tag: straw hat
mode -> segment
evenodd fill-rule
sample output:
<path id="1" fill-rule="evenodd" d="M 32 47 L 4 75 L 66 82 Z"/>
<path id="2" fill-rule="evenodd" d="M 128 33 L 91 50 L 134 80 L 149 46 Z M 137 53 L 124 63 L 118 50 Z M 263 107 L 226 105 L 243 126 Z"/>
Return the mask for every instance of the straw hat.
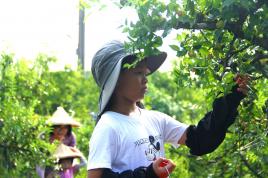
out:
<path id="1" fill-rule="evenodd" d="M 47 123 L 54 125 L 70 125 L 74 127 L 80 127 L 81 125 L 80 123 L 76 121 L 65 111 L 63 107 L 58 107 L 56 111 L 53 114 L 51 118 L 47 120 Z"/>
<path id="2" fill-rule="evenodd" d="M 60 144 L 57 148 L 54 154 L 52 155 L 57 159 L 72 158 L 76 158 L 83 157 L 83 155 L 77 148 L 64 145 L 65 144 Z"/>

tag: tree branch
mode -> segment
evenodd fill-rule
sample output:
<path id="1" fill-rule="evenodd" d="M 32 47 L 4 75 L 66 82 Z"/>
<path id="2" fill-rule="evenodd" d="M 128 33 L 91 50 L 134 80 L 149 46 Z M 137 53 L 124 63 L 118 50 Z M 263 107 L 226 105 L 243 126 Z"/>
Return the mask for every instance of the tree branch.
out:
<path id="1" fill-rule="evenodd" d="M 257 52 L 254 57 L 254 58 L 251 62 L 252 65 L 255 65 L 256 69 L 257 67 L 258 69 L 265 78 L 268 78 L 268 73 L 263 67 L 263 66 L 260 61 L 262 59 L 268 58 L 268 54 L 264 54 L 259 52 Z"/>
<path id="2" fill-rule="evenodd" d="M 231 53 L 230 55 L 232 56 L 241 52 L 245 50 L 251 46 L 252 45 L 247 45 L 242 48 L 232 52 Z"/>
<path id="3" fill-rule="evenodd" d="M 222 79 L 226 71 L 226 67 L 228 66 L 228 62 L 231 57 L 231 53 L 233 52 L 234 43 L 236 39 L 234 36 L 231 42 L 230 41 L 229 49 L 226 55 L 225 54 L 225 58 L 221 60 L 224 62 L 223 68 L 224 66 L 224 69 L 220 77 L 222 81 Z"/>
<path id="4" fill-rule="evenodd" d="M 241 14 L 239 18 L 239 22 L 227 22 L 223 28 L 231 33 L 233 33 L 235 37 L 241 39 L 245 39 L 252 42 L 253 44 L 261 47 L 265 49 L 266 50 L 268 50 L 268 38 L 266 37 L 262 37 L 262 38 L 254 36 L 255 37 L 250 37 L 245 35 L 242 28 L 244 22 L 248 15 L 254 15 L 255 12 L 265 4 L 267 4 L 268 3 L 264 1 L 266 0 L 259 0 L 256 4 L 254 8 L 253 8 L 248 11 L 242 8 L 239 8 L 239 14 Z M 176 26 L 173 28 L 178 29 L 182 29 L 180 28 L 187 29 L 206 30 L 214 30 L 219 29 L 216 24 L 217 24 L 217 21 L 213 20 L 209 21 L 210 20 L 204 20 L 202 21 L 197 23 L 191 24 L 190 22 L 186 22 L 178 21 Z"/>
<path id="5" fill-rule="evenodd" d="M 258 174 L 259 173 L 255 171 L 254 168 L 253 169 L 250 165 L 250 163 L 248 163 L 248 162 L 240 152 L 239 154 L 241 159 L 246 166 L 255 176 L 259 178 L 264 178 L 262 176 Z"/>
<path id="6" fill-rule="evenodd" d="M 246 36 L 240 26 L 235 23 L 226 23 L 224 29 L 234 34 L 234 36 L 240 39 L 245 39 L 252 42 L 253 44 L 261 47 L 265 49 L 266 50 L 268 50 L 268 38 L 264 37 L 263 38 L 255 37 L 252 40 L 251 38 Z M 208 21 L 199 23 L 196 23 L 192 25 L 190 23 L 186 22 L 187 23 L 178 21 L 177 26 L 176 25 L 175 29 L 187 29 L 206 30 L 213 30 L 220 29 L 216 27 L 216 22 L 213 21 L 213 22 Z"/>
<path id="7" fill-rule="evenodd" d="M 200 30 L 200 32 L 203 36 L 206 41 L 206 42 L 211 43 L 208 38 L 207 39 L 205 32 L 204 34 L 203 30 Z M 212 48 L 211 46 L 210 48 Z"/>
<path id="8" fill-rule="evenodd" d="M 264 54 L 259 52 L 257 52 L 254 57 L 254 60 L 250 63 L 255 63 L 260 61 L 262 59 L 268 58 L 268 54 Z"/>

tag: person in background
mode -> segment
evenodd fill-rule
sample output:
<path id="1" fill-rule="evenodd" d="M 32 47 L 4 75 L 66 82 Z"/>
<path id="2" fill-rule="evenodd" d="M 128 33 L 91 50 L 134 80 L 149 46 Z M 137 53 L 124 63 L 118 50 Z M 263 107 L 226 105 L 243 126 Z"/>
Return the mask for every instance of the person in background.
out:
<path id="1" fill-rule="evenodd" d="M 58 107 L 57 109 L 47 121 L 47 124 L 52 126 L 52 129 L 49 136 L 49 142 L 52 143 L 56 140 L 68 146 L 75 147 L 76 145 L 76 139 L 75 135 L 72 131 L 73 126 L 74 127 L 80 127 L 81 125 L 80 123 L 75 120 L 65 111 L 63 107 Z M 47 165 L 45 169 L 38 166 L 36 168 L 38 174 L 40 178 L 44 178 L 44 173 L 46 169 L 46 172 L 52 171 L 53 169 L 52 167 L 48 166 Z M 43 134 L 41 134 L 41 138 Z"/>
<path id="2" fill-rule="evenodd" d="M 45 178 L 52 178 L 56 177 L 65 178 L 73 178 L 78 172 L 80 168 L 86 166 L 86 160 L 82 153 L 76 148 L 67 146 L 63 144 L 60 144 L 57 148 L 55 153 L 54 153 L 53 157 L 57 159 L 57 166 L 54 167 L 56 167 L 53 171 L 47 172 L 45 172 Z M 77 164 L 73 161 L 77 158 L 79 158 L 80 162 L 80 163 Z"/>
<path id="3" fill-rule="evenodd" d="M 88 178 L 164 178 L 169 177 L 176 165 L 169 159 L 165 158 L 164 143 L 169 143 L 176 147 L 180 145 L 186 145 L 190 150 L 191 154 L 200 156 L 214 151 L 223 141 L 228 128 L 235 120 L 238 113 L 237 109 L 241 100 L 247 95 L 249 77 L 240 75 L 235 78 L 236 83 L 230 93 L 215 99 L 212 110 L 203 117 L 196 126 L 184 124 L 163 113 L 142 108 L 141 101 L 147 91 L 147 76 L 151 74 L 159 68 L 166 58 L 167 54 L 162 52 L 154 56 L 149 56 L 137 62 L 137 55 L 127 53 L 122 42 L 117 41 L 113 41 L 103 46 L 95 55 L 92 62 L 92 72 L 94 79 L 101 90 L 99 101 L 99 112 L 96 126 L 91 136 L 89 145 L 88 170 Z M 125 67 L 130 64 L 134 64 L 131 68 Z"/>
<path id="4" fill-rule="evenodd" d="M 54 112 L 52 116 L 47 122 L 47 123 L 52 125 L 53 128 L 51 134 L 50 132 L 50 136 L 49 140 L 51 144 L 54 140 L 57 140 L 68 146 L 72 146 L 72 147 L 76 146 L 76 139 L 74 133 L 72 132 L 72 128 L 75 127 L 80 127 L 80 123 L 76 121 L 65 111 L 63 107 L 58 107 L 56 111 Z"/>

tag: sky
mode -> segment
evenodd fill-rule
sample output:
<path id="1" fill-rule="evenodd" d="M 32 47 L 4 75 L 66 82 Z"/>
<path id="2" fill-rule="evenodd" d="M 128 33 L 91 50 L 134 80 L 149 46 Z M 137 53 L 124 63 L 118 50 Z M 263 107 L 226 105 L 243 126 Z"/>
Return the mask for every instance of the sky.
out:
<path id="1" fill-rule="evenodd" d="M 70 66 L 75 69 L 77 66 L 77 56 L 76 51 L 78 43 L 79 5 L 79 0 L 0 0 L 0 20 L 1 24 L 0 33 L 0 51 L 9 52 L 14 53 L 17 59 L 24 58 L 32 60 L 40 53 L 58 57 L 58 62 L 52 66 L 51 70 L 61 70 L 66 65 Z M 133 9 L 120 9 L 109 0 L 101 0 L 101 3 L 106 5 L 103 9 L 99 10 L 99 7 L 95 6 L 86 11 L 85 28 L 85 66 L 86 70 L 90 70 L 91 60 L 97 50 L 104 44 L 112 40 L 120 40 L 122 41 L 126 39 L 126 34 L 122 33 L 119 26 L 123 24 L 126 18 L 133 21 L 137 20 L 137 17 Z M 170 34 L 164 42 L 162 49 L 168 53 L 168 59 L 160 69 L 163 71 L 169 70 L 171 65 L 169 61 L 175 57 L 174 53 L 168 46 L 176 34 Z"/>

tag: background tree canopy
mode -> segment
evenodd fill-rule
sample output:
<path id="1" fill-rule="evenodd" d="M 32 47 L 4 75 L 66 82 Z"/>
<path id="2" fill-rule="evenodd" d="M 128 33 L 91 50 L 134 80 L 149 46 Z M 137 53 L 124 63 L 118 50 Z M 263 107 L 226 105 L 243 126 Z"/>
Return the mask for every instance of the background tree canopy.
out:
<path id="1" fill-rule="evenodd" d="M 213 153 L 200 157 L 191 156 L 186 147 L 175 149 L 166 144 L 166 156 L 174 160 L 177 166 L 172 176 L 177 178 L 194 177 L 268 177 L 268 171 L 268 48 L 268 14 L 267 10 L 268 4 L 266 0 L 189 0 L 179 1 L 171 0 L 166 3 L 155 0 L 121 0 L 119 4 L 120 8 L 127 6 L 135 7 L 140 20 L 134 23 L 126 21 L 123 30 L 129 35 L 129 42 L 125 44 L 130 51 L 140 52 L 141 57 L 157 53 L 165 37 L 172 31 L 178 31 L 175 44 L 169 44 L 172 49 L 176 51 L 178 58 L 174 61 L 173 71 L 163 73 L 157 72 L 149 78 L 149 91 L 144 100 L 146 107 L 164 112 L 187 124 L 196 124 L 211 108 L 211 104 L 218 94 L 229 92 L 233 84 L 233 76 L 237 73 L 249 74 L 252 79 L 249 95 L 243 102 L 239 108 L 239 115 L 235 123 L 230 129 L 223 144 Z M 94 115 L 97 111 L 98 89 L 91 75 L 80 70 L 72 70 L 66 67 L 64 71 L 53 72 L 48 69 L 56 59 L 45 55 L 39 55 L 33 63 L 22 60 L 15 62 L 12 54 L 2 53 L 0 57 L 0 165 L 1 177 L 37 177 L 35 170 L 35 165 L 50 164 L 50 155 L 56 147 L 47 143 L 47 137 L 43 140 L 39 138 L 40 132 L 50 133 L 50 128 L 45 122 L 58 106 L 62 106 L 82 124 L 81 128 L 73 129 L 77 137 L 77 146 L 87 157 L 88 153 L 88 142 L 95 124 Z M 86 171 L 84 167 L 77 177 L 86 178 Z M 87 1 L 83 1 L 83 5 L 87 6 Z M 90 5 L 94 1 L 88 1 Z"/>
<path id="2" fill-rule="evenodd" d="M 0 131 L 1 135 L 0 142 L 0 165 L 1 177 L 37 177 L 35 170 L 35 165 L 45 165 L 52 164 L 51 155 L 55 149 L 57 143 L 53 144 L 49 144 L 48 137 L 51 127 L 45 122 L 52 114 L 58 106 L 63 106 L 70 115 L 74 115 L 75 119 L 82 123 L 82 127 L 78 129 L 73 129 L 77 136 L 77 141 L 78 147 L 86 157 L 88 148 L 88 141 L 94 125 L 94 121 L 88 111 L 97 112 L 98 91 L 92 77 L 85 75 L 80 69 L 73 71 L 67 68 L 63 71 L 53 72 L 49 71 L 49 67 L 56 59 L 45 55 L 41 55 L 37 57 L 34 63 L 20 59 L 19 62 L 14 62 L 12 54 L 2 54 L 0 58 Z M 81 173 L 81 177 L 86 177 L 86 168 Z M 46 138 L 40 139 L 40 133 L 45 133 Z"/>

